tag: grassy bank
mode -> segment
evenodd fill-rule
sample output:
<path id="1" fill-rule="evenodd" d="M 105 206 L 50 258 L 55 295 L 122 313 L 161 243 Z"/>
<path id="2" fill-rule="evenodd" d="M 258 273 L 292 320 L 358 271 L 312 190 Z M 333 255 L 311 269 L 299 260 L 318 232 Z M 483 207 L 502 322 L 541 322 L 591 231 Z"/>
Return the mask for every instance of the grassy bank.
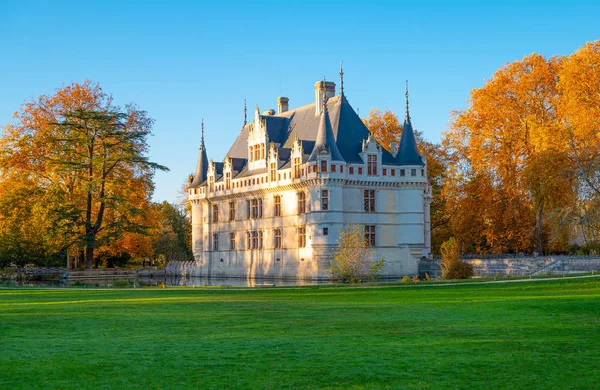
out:
<path id="1" fill-rule="evenodd" d="M 319 287 L 296 289 L 237 290 L 182 289 L 150 290 L 0 289 L 0 388 L 310 388 L 594 388 L 600 380 L 598 365 L 600 356 L 600 279 L 591 278 L 530 283 L 431 287 L 416 286 L 359 288 Z"/>

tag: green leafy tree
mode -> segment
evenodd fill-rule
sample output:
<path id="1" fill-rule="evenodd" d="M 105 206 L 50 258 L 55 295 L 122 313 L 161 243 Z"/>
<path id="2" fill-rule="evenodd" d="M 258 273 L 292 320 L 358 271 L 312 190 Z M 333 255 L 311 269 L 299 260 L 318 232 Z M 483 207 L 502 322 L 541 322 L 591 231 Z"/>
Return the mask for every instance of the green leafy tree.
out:
<path id="1" fill-rule="evenodd" d="M 385 261 L 383 258 L 375 262 L 373 261 L 374 251 L 372 247 L 367 246 L 364 230 L 363 226 L 356 224 L 347 224 L 344 229 L 340 231 L 340 235 L 337 244 L 337 248 L 332 260 L 328 271 L 332 280 L 350 283 L 360 283 L 375 279 L 378 272 L 385 266 Z"/>

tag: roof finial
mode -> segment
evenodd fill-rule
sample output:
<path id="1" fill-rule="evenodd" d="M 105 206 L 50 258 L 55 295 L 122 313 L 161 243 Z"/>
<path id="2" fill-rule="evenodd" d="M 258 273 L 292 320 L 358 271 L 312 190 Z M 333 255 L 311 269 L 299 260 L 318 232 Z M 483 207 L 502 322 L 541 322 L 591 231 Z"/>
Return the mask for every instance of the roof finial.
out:
<path id="1" fill-rule="evenodd" d="M 340 73 L 339 71 L 340 77 L 340 95 L 343 95 L 343 74 L 344 76 L 343 69 L 343 61 L 340 61 Z"/>
<path id="2" fill-rule="evenodd" d="M 202 117 L 201 124 L 201 148 L 203 148 L 205 147 L 204 142 L 204 121 Z"/>
<path id="3" fill-rule="evenodd" d="M 409 108 L 409 97 L 408 84 L 408 80 L 406 80 L 406 94 L 405 92 L 406 100 L 406 115 L 405 120 L 408 122 L 410 122 Z"/>
<path id="4" fill-rule="evenodd" d="M 246 126 L 247 122 L 247 110 L 246 99 L 244 99 L 244 126 Z"/>

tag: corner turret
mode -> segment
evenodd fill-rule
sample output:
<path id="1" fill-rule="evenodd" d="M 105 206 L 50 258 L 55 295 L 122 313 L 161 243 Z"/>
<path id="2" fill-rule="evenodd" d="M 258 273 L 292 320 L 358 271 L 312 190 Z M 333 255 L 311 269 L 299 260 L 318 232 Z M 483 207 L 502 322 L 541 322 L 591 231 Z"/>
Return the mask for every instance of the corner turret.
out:
<path id="1" fill-rule="evenodd" d="M 202 129 L 201 144 L 200 144 L 198 160 L 195 173 L 191 182 L 188 188 L 194 188 L 199 186 L 207 180 L 208 160 L 204 140 L 204 122 L 202 118 L 202 123 L 201 127 Z"/>
<path id="2" fill-rule="evenodd" d="M 424 165 L 422 157 L 419 153 L 413 128 L 410 119 L 409 111 L 408 88 L 408 80 L 406 83 L 406 114 L 401 138 L 396 157 L 396 162 L 400 165 Z"/>

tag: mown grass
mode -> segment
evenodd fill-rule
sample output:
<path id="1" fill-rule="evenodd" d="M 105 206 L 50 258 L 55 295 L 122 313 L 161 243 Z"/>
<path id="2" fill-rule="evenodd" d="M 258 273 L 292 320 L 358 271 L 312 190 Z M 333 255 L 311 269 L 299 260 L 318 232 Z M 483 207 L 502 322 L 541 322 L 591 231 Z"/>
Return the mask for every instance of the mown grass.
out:
<path id="1" fill-rule="evenodd" d="M 486 285 L 424 286 L 385 286 L 364 288 L 314 287 L 295 289 L 149 289 L 145 290 L 69 289 L 0 289 L 0 388 L 15 389 L 47 388 L 98 389 L 136 388 L 149 389 L 188 388 L 432 388 L 596 388 L 600 380 L 600 278 Z"/>

